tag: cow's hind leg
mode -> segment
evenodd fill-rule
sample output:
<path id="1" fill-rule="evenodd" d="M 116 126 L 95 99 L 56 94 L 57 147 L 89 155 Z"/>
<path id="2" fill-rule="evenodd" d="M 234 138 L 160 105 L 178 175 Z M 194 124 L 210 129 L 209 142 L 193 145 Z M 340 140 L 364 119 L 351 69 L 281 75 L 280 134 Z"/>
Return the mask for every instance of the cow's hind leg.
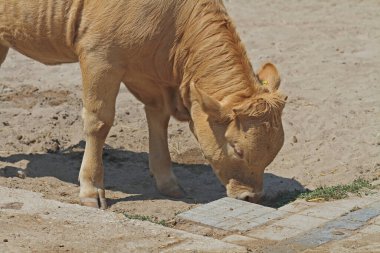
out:
<path id="1" fill-rule="evenodd" d="M 8 47 L 6 47 L 0 44 L 0 66 L 1 66 L 5 59 L 8 52 Z"/>
<path id="2" fill-rule="evenodd" d="M 86 145 L 83 159 L 79 175 L 80 187 L 80 200 L 82 205 L 96 207 L 100 207 L 104 210 L 107 206 L 105 197 L 104 182 L 104 173 L 102 157 L 104 143 L 107 135 L 113 123 L 115 112 L 115 104 L 121 81 L 123 74 L 121 70 L 114 69 L 107 64 L 95 57 L 88 56 L 80 58 L 83 81 L 83 111 L 82 115 L 84 122 L 84 130 L 86 137 Z"/>
<path id="3" fill-rule="evenodd" d="M 159 109 L 146 106 L 145 108 L 149 131 L 149 164 L 150 170 L 153 175 L 155 179 L 158 190 L 163 194 L 172 197 L 179 198 L 183 196 L 184 194 L 178 183 L 176 178 L 172 171 L 171 165 L 171 161 L 168 147 L 167 134 L 167 129 L 170 115 L 164 112 L 164 110 Z"/>

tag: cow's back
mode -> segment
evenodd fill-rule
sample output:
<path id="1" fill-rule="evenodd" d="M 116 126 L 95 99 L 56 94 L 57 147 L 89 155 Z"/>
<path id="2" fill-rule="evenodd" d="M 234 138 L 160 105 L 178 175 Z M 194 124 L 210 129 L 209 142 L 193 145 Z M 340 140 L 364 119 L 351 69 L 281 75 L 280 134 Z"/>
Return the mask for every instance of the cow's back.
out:
<path id="1" fill-rule="evenodd" d="M 149 42 L 157 43 L 161 38 L 156 34 L 168 34 L 174 32 L 174 24 L 178 10 L 186 1 L 190 3 L 193 1 L 179 0 L 109 0 L 105 1 L 97 0 L 0 0 L 0 43 L 46 64 L 51 64 L 77 61 L 78 51 L 77 44 L 83 39 L 82 47 L 91 50 L 95 47 L 115 46 L 134 51 Z"/>
<path id="2" fill-rule="evenodd" d="M 72 46 L 75 38 L 75 31 L 77 20 L 80 15 L 83 0 L 0 0 L 0 43 L 12 48 L 34 59 L 47 64 L 54 64 L 66 62 L 76 62 L 77 58 Z"/>

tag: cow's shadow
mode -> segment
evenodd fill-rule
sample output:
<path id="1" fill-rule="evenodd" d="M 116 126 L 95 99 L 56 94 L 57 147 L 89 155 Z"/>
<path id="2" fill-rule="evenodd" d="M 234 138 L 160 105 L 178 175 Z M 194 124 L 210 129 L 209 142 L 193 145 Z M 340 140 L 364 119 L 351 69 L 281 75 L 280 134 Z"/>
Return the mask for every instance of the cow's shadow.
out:
<path id="1" fill-rule="evenodd" d="M 157 199 L 164 199 L 169 197 L 159 194 L 155 187 L 153 178 L 149 175 L 148 162 L 148 154 L 144 152 L 140 153 L 131 151 L 105 148 L 104 153 L 105 177 L 105 187 L 109 190 L 127 193 L 128 197 L 116 199 L 110 199 L 109 204 L 111 205 L 121 201 L 127 201 L 131 200 L 138 201 Z M 31 178 L 48 177 L 54 177 L 62 181 L 71 183 L 78 184 L 78 175 L 83 154 L 84 141 L 77 145 L 56 153 L 30 154 L 17 154 L 4 157 L 0 157 L 0 161 L 8 164 L 0 168 L 0 176 L 11 177 L 16 177 L 20 168 L 11 165 L 23 160 L 27 163 L 25 171 L 27 177 Z M 225 189 L 216 177 L 209 165 L 201 164 L 195 164 L 173 163 L 174 172 L 177 176 L 181 185 L 187 193 L 185 197 L 177 200 L 189 203 L 206 203 L 226 196 Z M 270 173 L 265 173 L 264 186 L 267 194 L 262 204 L 277 207 L 287 203 L 294 199 L 299 192 L 305 191 L 304 187 L 296 180 L 277 176 Z"/>

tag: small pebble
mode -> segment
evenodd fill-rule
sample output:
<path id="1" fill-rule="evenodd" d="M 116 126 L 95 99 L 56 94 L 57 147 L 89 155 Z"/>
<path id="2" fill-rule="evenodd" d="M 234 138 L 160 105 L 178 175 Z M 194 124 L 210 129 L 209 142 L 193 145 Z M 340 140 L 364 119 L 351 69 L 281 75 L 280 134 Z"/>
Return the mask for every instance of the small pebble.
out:
<path id="1" fill-rule="evenodd" d="M 332 233 L 335 235 L 343 235 L 346 234 L 340 231 L 336 231 Z"/>
<path id="2" fill-rule="evenodd" d="M 298 141 L 298 140 L 295 135 L 294 137 L 293 135 L 292 139 L 293 143 L 297 143 Z"/>
<path id="3" fill-rule="evenodd" d="M 26 175 L 24 171 L 20 170 L 17 171 L 17 176 L 22 179 L 25 179 L 26 177 Z"/>
<path id="4" fill-rule="evenodd" d="M 37 141 L 34 139 L 32 139 L 25 142 L 25 144 L 29 146 L 30 145 L 35 143 Z"/>
<path id="5" fill-rule="evenodd" d="M 3 239 L 3 242 L 8 242 L 8 239 Z"/>

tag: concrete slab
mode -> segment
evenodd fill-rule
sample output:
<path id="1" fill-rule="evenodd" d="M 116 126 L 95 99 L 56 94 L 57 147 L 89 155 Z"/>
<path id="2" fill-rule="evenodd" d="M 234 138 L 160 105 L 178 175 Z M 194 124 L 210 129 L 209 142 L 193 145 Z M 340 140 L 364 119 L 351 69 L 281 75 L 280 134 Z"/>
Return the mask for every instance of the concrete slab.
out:
<path id="1" fill-rule="evenodd" d="M 372 234 L 358 233 L 351 236 L 337 240 L 330 241 L 329 243 L 323 244 L 318 247 L 304 251 L 309 253 L 314 252 L 327 252 L 358 253 L 358 252 L 363 253 L 380 253 L 380 240 L 378 240 L 380 234 Z"/>
<path id="2" fill-rule="evenodd" d="M 252 221 L 243 221 L 243 223 L 240 219 L 239 223 L 232 224 L 232 225 L 227 228 L 226 229 L 230 231 L 236 231 L 245 232 L 254 229 L 262 224 L 256 223 Z"/>
<path id="3" fill-rule="evenodd" d="M 380 225 L 380 216 L 376 217 L 375 217 L 373 221 L 375 224 Z"/>
<path id="4" fill-rule="evenodd" d="M 334 240 L 338 240 L 347 237 L 351 235 L 350 233 L 343 232 L 340 230 L 336 228 L 330 228 L 328 229 L 324 228 L 316 228 L 301 236 L 293 238 L 286 243 L 300 245 L 304 247 L 305 248 L 313 248 L 331 241 Z"/>
<path id="5" fill-rule="evenodd" d="M 372 234 L 376 234 L 379 233 L 380 235 L 380 225 L 372 224 L 360 230 L 360 233 Z"/>
<path id="6" fill-rule="evenodd" d="M 73 252 L 201 252 L 246 252 L 246 248 L 211 238 L 193 234 L 144 221 L 131 220 L 112 212 L 63 203 L 42 198 L 42 194 L 16 189 L 11 189 L 0 186 L 0 237 L 2 241 L 0 245 L 0 252 L 28 252 L 32 249 L 37 252 L 59 252 L 67 250 Z M 17 238 L 22 238 L 28 245 L 22 245 Z M 3 242 L 4 238 L 8 241 Z"/>
<path id="7" fill-rule="evenodd" d="M 297 237 L 290 239 L 285 243 L 299 245 L 305 248 L 314 248 L 327 243 L 334 241 L 341 240 L 345 238 L 350 237 L 354 234 L 354 232 L 363 227 L 364 227 L 359 233 L 364 233 L 373 234 L 380 233 L 380 226 L 376 225 L 373 225 L 365 227 L 367 223 L 370 219 L 380 214 L 380 211 L 378 201 L 362 209 L 357 210 L 336 219 L 328 222 L 317 228 L 311 230 Z"/>
<path id="8" fill-rule="evenodd" d="M 252 220 L 254 222 L 261 225 L 267 223 L 271 221 L 285 217 L 287 217 L 290 213 L 284 211 L 276 210 L 276 211 L 268 213 L 267 213 Z"/>
<path id="9" fill-rule="evenodd" d="M 311 229 L 319 226 L 329 221 L 325 219 L 308 216 L 298 214 L 294 214 L 286 218 L 280 220 L 272 224 L 274 225 L 286 227 L 291 228 L 295 228 L 303 231 L 307 231 Z"/>
<path id="10" fill-rule="evenodd" d="M 352 230 L 356 230 L 363 226 L 365 224 L 362 222 L 349 220 L 341 219 L 336 219 L 338 220 L 334 220 L 325 224 L 324 229 L 328 230 L 331 229 L 337 229 Z"/>
<path id="11" fill-rule="evenodd" d="M 326 219 L 331 220 L 339 217 L 350 211 L 350 210 L 342 208 L 332 205 L 329 203 L 325 203 L 323 204 L 317 205 L 299 212 L 298 214 L 302 215 L 309 216 Z"/>
<path id="12" fill-rule="evenodd" d="M 357 207 L 359 208 L 363 208 L 371 204 L 372 203 L 376 202 L 379 200 L 377 198 L 371 197 L 366 198 L 354 197 L 356 198 L 352 198 L 334 201 L 333 202 L 329 202 L 331 205 L 332 206 L 344 209 L 350 210 Z"/>
<path id="13" fill-rule="evenodd" d="M 341 218 L 344 220 L 350 220 L 354 221 L 365 222 L 380 215 L 380 202 L 376 202 L 364 208 L 347 214 L 347 215 Z"/>
<path id="14" fill-rule="evenodd" d="M 293 202 L 283 206 L 278 209 L 279 210 L 288 212 L 293 213 L 297 213 L 301 211 L 317 205 L 318 205 L 318 203 L 312 202 L 307 202 L 304 200 L 297 200 Z"/>
<path id="15" fill-rule="evenodd" d="M 278 217 L 278 215 L 268 216 L 264 216 L 277 211 L 276 209 L 263 206 L 242 201 L 231 198 L 223 198 L 185 212 L 178 215 L 178 217 L 195 222 L 197 222 L 229 231 L 233 231 L 237 230 L 242 231 L 247 231 L 261 224 L 265 221 Z M 260 217 L 267 217 L 260 220 L 255 220 Z"/>
<path id="16" fill-rule="evenodd" d="M 230 235 L 222 239 L 222 241 L 229 243 L 241 245 L 245 246 L 246 245 L 251 245 L 259 240 L 254 238 L 253 238 L 237 234 L 232 234 L 234 235 Z"/>
<path id="17" fill-rule="evenodd" d="M 294 228 L 290 228 L 282 226 L 276 225 L 268 225 L 270 226 L 261 227 L 252 231 L 252 232 L 247 233 L 247 236 L 253 237 L 255 238 L 279 241 L 293 237 L 298 235 L 304 232 L 302 230 Z"/>

